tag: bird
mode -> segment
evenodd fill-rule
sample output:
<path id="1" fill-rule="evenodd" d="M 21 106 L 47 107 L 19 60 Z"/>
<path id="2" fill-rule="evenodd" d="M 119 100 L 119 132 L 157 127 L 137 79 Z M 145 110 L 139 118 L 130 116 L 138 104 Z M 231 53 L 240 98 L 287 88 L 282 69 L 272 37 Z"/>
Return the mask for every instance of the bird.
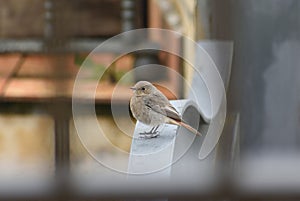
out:
<path id="1" fill-rule="evenodd" d="M 152 84 L 147 81 L 139 81 L 132 87 L 129 88 L 133 90 L 133 94 L 130 100 L 130 109 L 133 116 L 137 120 L 147 125 L 152 126 L 151 130 L 147 132 L 139 133 L 141 137 L 155 138 L 155 137 L 159 136 L 159 132 L 157 130 L 159 126 L 165 123 L 184 127 L 185 128 L 195 134 L 201 136 L 201 133 L 189 125 L 184 121 L 179 113 L 172 105 L 169 101 L 167 97 Z"/>

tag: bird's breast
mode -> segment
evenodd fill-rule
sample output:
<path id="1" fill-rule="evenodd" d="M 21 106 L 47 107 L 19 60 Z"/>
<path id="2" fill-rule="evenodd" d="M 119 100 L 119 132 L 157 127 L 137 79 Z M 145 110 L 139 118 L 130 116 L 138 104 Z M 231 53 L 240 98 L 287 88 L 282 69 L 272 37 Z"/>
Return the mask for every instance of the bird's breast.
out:
<path id="1" fill-rule="evenodd" d="M 146 106 L 145 102 L 142 98 L 138 97 L 133 97 L 130 102 L 130 108 L 134 117 L 139 121 L 145 124 L 154 126 L 157 125 L 164 123 L 165 119 L 166 118 L 162 115 L 158 113 L 157 113 L 150 108 Z"/>

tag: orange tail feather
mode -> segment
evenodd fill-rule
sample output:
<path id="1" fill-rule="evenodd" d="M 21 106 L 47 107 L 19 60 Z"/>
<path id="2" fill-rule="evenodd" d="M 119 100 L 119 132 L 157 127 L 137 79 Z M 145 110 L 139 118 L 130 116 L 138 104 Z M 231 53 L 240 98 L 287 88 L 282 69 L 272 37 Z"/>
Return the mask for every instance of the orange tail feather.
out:
<path id="1" fill-rule="evenodd" d="M 181 122 L 173 120 L 172 118 L 169 123 L 184 127 L 185 128 L 193 133 L 197 135 L 202 136 L 202 134 L 194 128 L 187 124 L 181 121 Z"/>
<path id="2" fill-rule="evenodd" d="M 197 135 L 202 136 L 202 134 L 198 131 L 189 125 L 183 122 L 179 122 L 180 126 L 182 126 L 187 129 L 193 133 Z"/>

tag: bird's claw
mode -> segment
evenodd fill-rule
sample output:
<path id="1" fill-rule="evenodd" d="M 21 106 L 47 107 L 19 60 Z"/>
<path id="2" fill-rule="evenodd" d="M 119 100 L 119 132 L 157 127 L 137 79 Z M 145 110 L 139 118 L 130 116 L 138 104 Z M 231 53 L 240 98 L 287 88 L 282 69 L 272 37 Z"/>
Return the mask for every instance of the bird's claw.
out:
<path id="1" fill-rule="evenodd" d="M 159 136 L 159 132 L 157 131 L 155 132 L 145 132 L 139 133 L 141 139 L 142 138 L 155 138 Z"/>

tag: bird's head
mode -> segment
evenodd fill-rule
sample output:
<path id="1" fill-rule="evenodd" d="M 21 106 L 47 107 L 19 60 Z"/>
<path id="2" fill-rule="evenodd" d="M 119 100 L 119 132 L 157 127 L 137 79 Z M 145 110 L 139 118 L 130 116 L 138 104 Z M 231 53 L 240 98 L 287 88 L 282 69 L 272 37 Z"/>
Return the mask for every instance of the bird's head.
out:
<path id="1" fill-rule="evenodd" d="M 144 96 L 150 94 L 154 91 L 155 91 L 155 86 L 153 86 L 150 82 L 144 81 L 140 81 L 138 82 L 132 87 L 131 88 L 137 96 Z"/>

